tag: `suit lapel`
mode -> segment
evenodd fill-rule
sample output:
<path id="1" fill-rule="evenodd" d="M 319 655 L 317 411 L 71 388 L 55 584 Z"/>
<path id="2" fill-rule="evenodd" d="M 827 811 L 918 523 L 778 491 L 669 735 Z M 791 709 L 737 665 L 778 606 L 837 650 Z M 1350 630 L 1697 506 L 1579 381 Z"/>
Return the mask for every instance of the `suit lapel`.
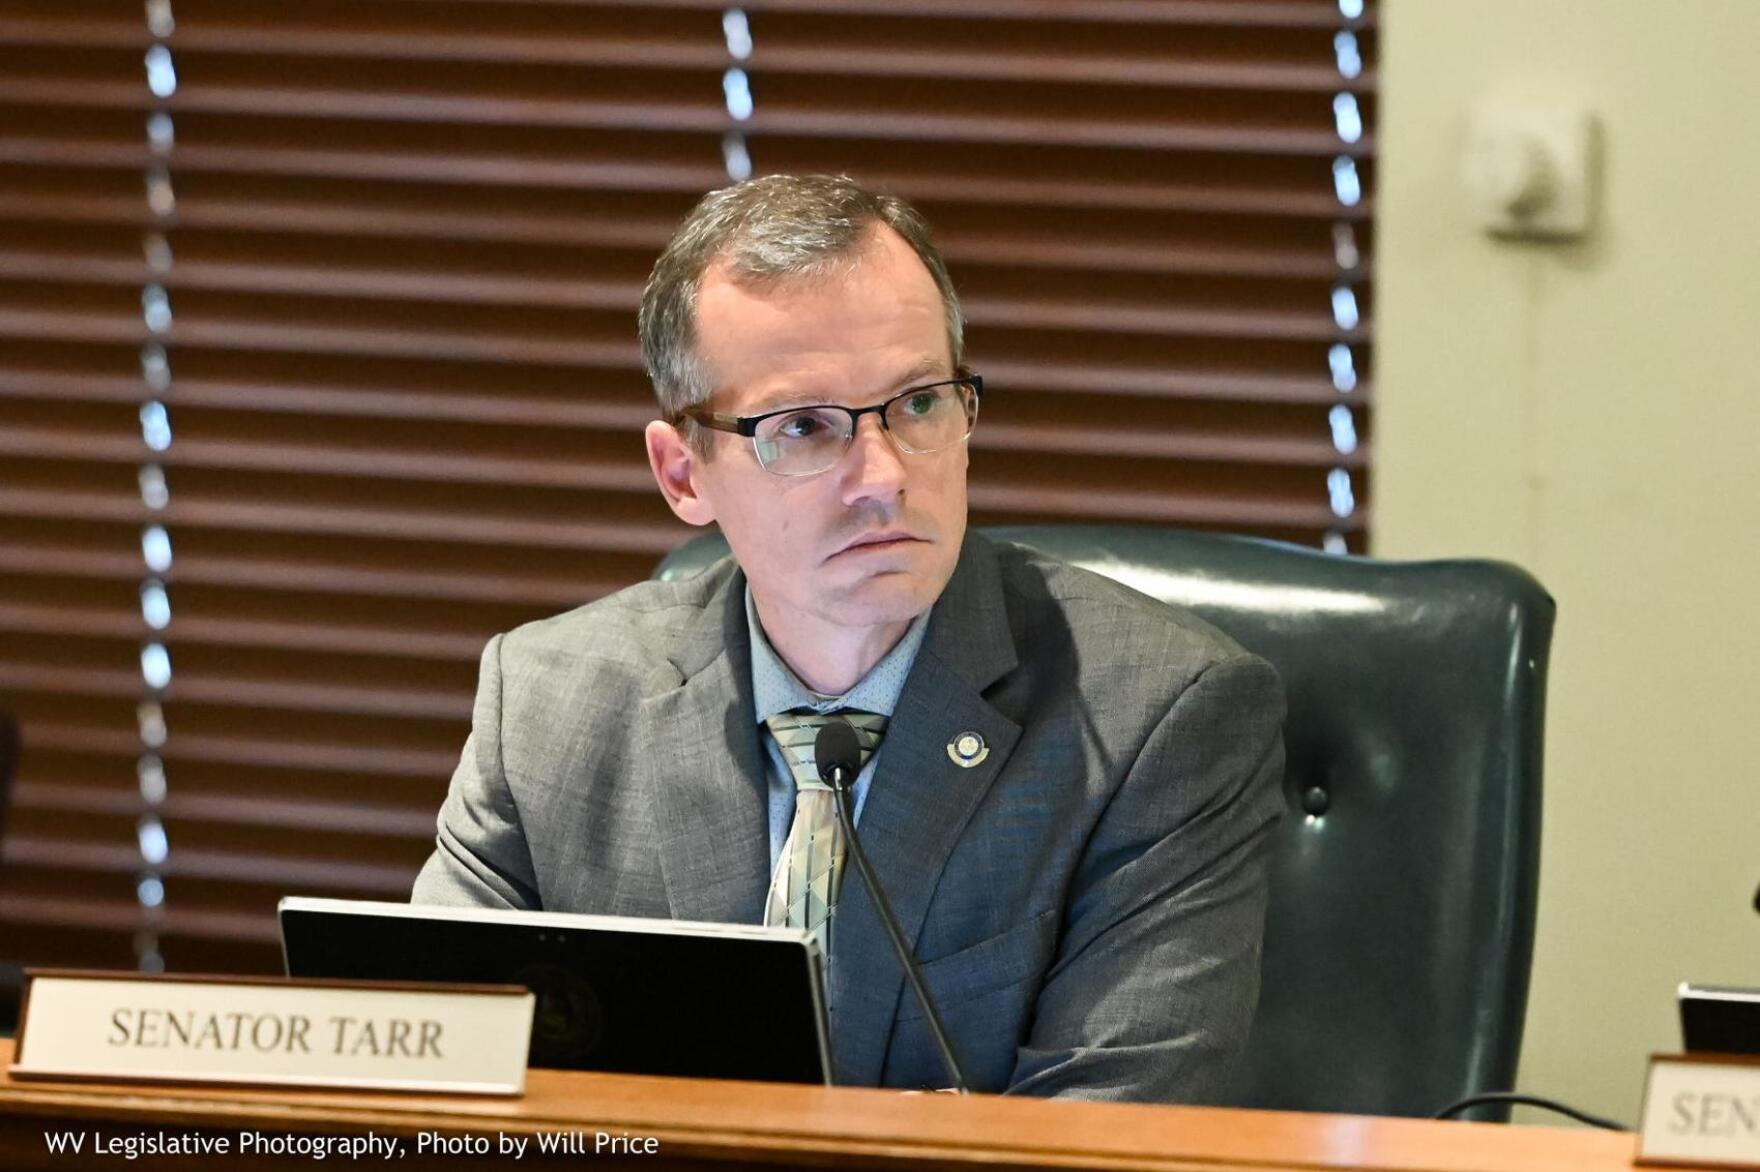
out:
<path id="1" fill-rule="evenodd" d="M 1022 730 L 985 700 L 982 692 L 1016 664 L 994 549 L 980 538 L 968 536 L 956 571 L 930 617 L 930 624 L 877 758 L 858 833 L 901 924 L 904 937 L 914 947 L 948 858 L 971 816 L 1005 764 Z M 879 1082 L 905 978 L 887 942 L 877 911 L 856 874 L 845 876 L 836 914 L 829 998 L 838 1042 L 834 1056 L 838 1084 L 873 1085 Z M 989 751 L 980 763 L 964 768 L 949 755 L 948 746 L 964 733 L 977 733 Z"/>
<path id="2" fill-rule="evenodd" d="M 705 606 L 698 626 L 687 634 L 675 662 L 683 680 L 678 687 L 643 700 L 638 706 L 631 743 L 650 748 L 638 766 L 653 800 L 658 834 L 658 851 L 671 917 L 683 920 L 760 923 L 770 871 L 766 775 L 755 725 L 744 606 L 744 576 L 731 570 Z"/>

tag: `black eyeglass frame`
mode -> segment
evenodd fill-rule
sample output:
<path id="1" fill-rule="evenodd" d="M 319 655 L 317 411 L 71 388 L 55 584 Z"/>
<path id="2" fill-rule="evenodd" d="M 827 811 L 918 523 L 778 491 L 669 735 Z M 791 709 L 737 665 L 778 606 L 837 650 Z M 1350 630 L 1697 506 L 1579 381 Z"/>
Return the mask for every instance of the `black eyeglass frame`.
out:
<path id="1" fill-rule="evenodd" d="M 884 413 L 890 405 L 913 394 L 949 385 L 970 385 L 973 390 L 975 403 L 981 403 L 983 392 L 983 377 L 975 373 L 967 373 L 954 378 L 910 387 L 880 403 L 860 408 L 852 408 L 835 404 L 806 404 L 791 406 L 754 416 L 737 416 L 691 409 L 677 413 L 670 422 L 676 423 L 684 419 L 689 419 L 707 428 L 755 439 L 758 427 L 766 419 L 808 410 L 838 410 L 850 416 L 850 435 L 852 443 L 862 415 L 878 413 L 882 429 L 891 437 L 891 429 Z"/>

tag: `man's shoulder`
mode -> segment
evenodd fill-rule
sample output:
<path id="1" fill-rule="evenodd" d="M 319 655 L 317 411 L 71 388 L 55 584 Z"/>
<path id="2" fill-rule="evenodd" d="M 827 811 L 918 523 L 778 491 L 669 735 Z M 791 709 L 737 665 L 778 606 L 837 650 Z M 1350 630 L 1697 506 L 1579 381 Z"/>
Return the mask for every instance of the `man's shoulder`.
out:
<path id="1" fill-rule="evenodd" d="M 728 558 L 689 578 L 673 581 L 642 581 L 563 613 L 521 625 L 503 635 L 500 652 L 504 665 L 510 660 L 560 667 L 591 662 L 608 667 L 622 666 L 641 671 L 675 660 L 720 633 L 726 593 L 737 570 Z"/>
<path id="2" fill-rule="evenodd" d="M 1082 656 L 1127 663 L 1152 662 L 1163 667 L 1182 664 L 1193 676 L 1219 662 L 1244 658 L 1248 653 L 1231 637 L 1188 608 L 1159 599 L 1108 576 L 1021 545 L 994 540 L 1002 585 L 1018 640 L 1028 645 L 1063 638 Z"/>

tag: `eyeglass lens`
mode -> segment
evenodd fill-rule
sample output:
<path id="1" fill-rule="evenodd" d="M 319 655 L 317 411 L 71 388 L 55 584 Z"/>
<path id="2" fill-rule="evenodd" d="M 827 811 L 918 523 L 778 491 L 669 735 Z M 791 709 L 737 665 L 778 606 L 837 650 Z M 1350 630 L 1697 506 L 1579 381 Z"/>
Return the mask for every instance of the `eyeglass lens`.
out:
<path id="1" fill-rule="evenodd" d="M 825 470 L 837 462 L 852 441 L 852 418 L 845 409 L 817 406 L 770 417 L 760 423 L 754 438 L 758 458 L 767 470 L 784 475 L 805 475 Z M 907 453 L 926 454 L 952 446 L 967 437 L 976 418 L 976 397 L 968 383 L 949 383 L 915 389 L 888 402 L 882 414 L 894 442 Z"/>

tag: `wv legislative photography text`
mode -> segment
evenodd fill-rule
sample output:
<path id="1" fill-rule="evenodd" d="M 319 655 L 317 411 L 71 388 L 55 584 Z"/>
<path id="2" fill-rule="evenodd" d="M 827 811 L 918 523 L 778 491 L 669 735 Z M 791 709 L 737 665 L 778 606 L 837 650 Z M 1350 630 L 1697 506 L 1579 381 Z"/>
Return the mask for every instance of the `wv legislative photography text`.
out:
<path id="1" fill-rule="evenodd" d="M 293 1157 L 313 1160 L 394 1161 L 409 1157 L 494 1156 L 517 1160 L 529 1157 L 656 1156 L 661 1150 L 659 1138 L 625 1132 L 566 1130 L 527 1133 L 444 1133 L 429 1130 L 406 1136 L 369 1132 L 358 1135 L 318 1135 L 250 1130 L 227 1133 L 160 1130 L 125 1133 L 71 1130 L 44 1130 L 43 1139 L 48 1153 L 69 1158 L 95 1156 L 130 1161 L 146 1159 L 216 1157 Z"/>

